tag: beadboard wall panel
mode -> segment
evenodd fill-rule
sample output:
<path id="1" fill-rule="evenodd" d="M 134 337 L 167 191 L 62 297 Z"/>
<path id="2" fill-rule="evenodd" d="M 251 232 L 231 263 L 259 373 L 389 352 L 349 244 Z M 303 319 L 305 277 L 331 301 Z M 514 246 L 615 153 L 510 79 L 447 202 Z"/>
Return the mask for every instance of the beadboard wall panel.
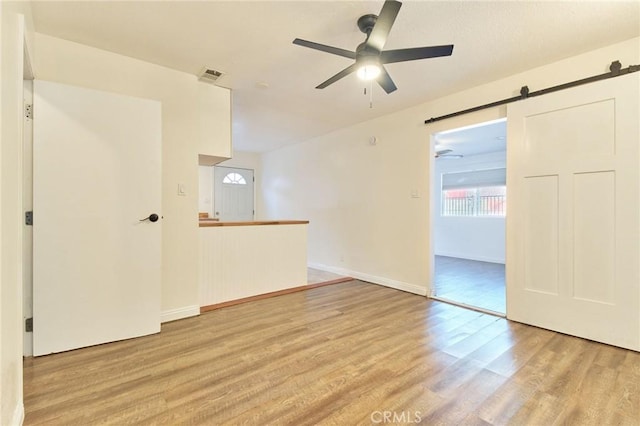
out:
<path id="1" fill-rule="evenodd" d="M 303 224 L 289 225 L 209 227 L 200 227 L 200 305 L 205 306 L 258 295 L 290 288 L 306 285 L 307 281 L 307 225 Z"/>

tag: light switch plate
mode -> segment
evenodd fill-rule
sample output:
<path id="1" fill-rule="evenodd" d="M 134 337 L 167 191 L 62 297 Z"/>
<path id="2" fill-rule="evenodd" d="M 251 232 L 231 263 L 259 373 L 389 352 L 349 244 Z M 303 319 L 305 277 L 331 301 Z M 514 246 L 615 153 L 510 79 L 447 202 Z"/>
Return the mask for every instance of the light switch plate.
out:
<path id="1" fill-rule="evenodd" d="M 186 192 L 185 185 L 183 184 L 178 184 L 178 195 L 182 196 L 186 196 Z"/>

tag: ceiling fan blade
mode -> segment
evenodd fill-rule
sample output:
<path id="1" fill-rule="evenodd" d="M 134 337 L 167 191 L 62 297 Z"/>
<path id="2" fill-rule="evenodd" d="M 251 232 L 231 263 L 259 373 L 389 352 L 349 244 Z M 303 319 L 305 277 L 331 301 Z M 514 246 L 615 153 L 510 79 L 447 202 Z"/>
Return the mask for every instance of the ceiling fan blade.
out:
<path id="1" fill-rule="evenodd" d="M 296 38 L 293 42 L 294 44 L 325 52 L 352 59 L 356 59 L 356 53 L 348 50 L 338 48 L 317 43 Z"/>
<path id="2" fill-rule="evenodd" d="M 353 72 L 357 69 L 357 64 L 355 63 L 350 66 L 346 68 L 327 80 L 322 83 L 315 88 L 317 89 L 322 89 L 332 84 Z"/>
<path id="3" fill-rule="evenodd" d="M 382 65 L 381 68 L 381 73 L 377 80 L 379 84 L 385 91 L 388 94 L 396 90 L 397 90 L 397 88 L 387 71 Z"/>
<path id="4" fill-rule="evenodd" d="M 394 0 L 386 0 L 371 32 L 365 44 L 381 53 L 387 40 L 390 31 L 402 5 L 401 2 Z"/>
<path id="5" fill-rule="evenodd" d="M 416 60 L 431 58 L 435 57 L 450 56 L 453 50 L 454 45 L 444 45 L 440 46 L 436 46 L 413 48 L 402 49 L 383 51 L 380 56 L 380 62 L 384 64 Z"/>

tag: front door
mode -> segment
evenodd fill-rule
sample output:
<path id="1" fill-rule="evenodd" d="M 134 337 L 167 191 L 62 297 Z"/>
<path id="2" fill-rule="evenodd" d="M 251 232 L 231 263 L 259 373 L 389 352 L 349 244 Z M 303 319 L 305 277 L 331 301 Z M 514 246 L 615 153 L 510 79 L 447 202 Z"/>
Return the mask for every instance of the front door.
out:
<path id="1" fill-rule="evenodd" d="M 640 248 L 640 140 L 639 115 L 640 74 L 633 74 L 581 86 L 512 104 L 508 109 L 508 184 L 509 188 L 507 226 L 507 317 L 513 320 L 613 345 L 640 350 L 640 277 L 639 270 Z"/>
<path id="2" fill-rule="evenodd" d="M 254 218 L 254 171 L 249 169 L 214 166 L 214 211 L 215 217 L 222 221 L 252 221 Z"/>
<path id="3" fill-rule="evenodd" d="M 33 273 L 34 355 L 41 355 L 160 332 L 161 259 L 161 221 L 142 220 L 153 214 L 161 215 L 161 131 L 160 106 L 158 102 L 37 80 L 34 83 L 33 224 L 34 264 Z"/>

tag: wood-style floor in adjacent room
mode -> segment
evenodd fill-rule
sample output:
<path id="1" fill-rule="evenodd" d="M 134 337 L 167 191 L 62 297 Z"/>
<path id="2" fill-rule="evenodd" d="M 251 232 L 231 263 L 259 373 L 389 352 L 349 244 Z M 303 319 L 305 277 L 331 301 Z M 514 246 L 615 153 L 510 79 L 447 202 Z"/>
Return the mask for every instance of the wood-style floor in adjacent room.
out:
<path id="1" fill-rule="evenodd" d="M 161 334 L 36 358 L 27 358 L 24 363 L 26 425 L 156 424 L 343 425 L 380 424 L 382 417 L 426 424 L 601 425 L 609 424 L 638 425 L 640 421 L 640 353 L 626 350 L 527 326 L 400 291 L 356 281 L 333 285 L 216 310 L 200 316 L 164 324 Z"/>
<path id="2" fill-rule="evenodd" d="M 436 296 L 451 301 L 484 309 L 502 314 L 506 313 L 505 264 L 485 262 L 442 256 L 435 256 L 435 269 L 434 273 L 435 291 Z"/>

